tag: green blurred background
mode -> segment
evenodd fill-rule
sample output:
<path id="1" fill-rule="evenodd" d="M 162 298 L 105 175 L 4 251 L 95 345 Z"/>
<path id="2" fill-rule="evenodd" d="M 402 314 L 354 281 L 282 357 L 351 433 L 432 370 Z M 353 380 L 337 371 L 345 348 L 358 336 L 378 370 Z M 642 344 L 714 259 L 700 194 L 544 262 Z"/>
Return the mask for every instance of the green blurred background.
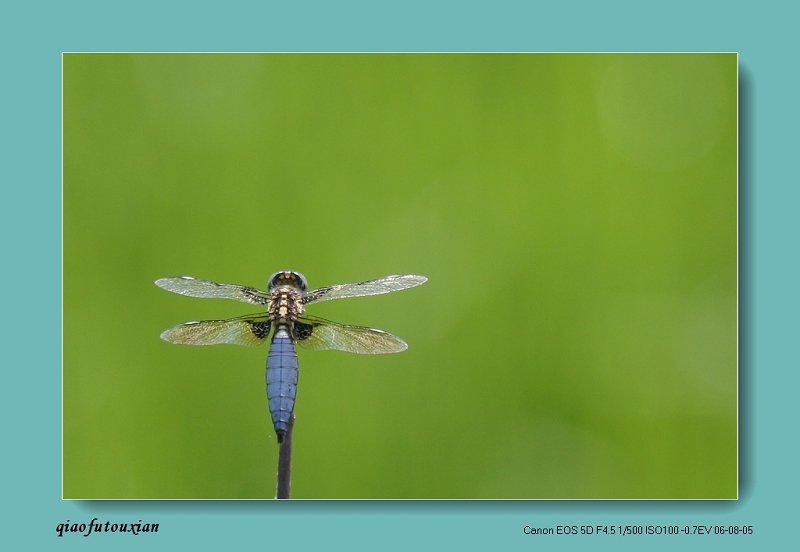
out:
<path id="1" fill-rule="evenodd" d="M 737 496 L 737 55 L 576 55 L 568 54 L 340 55 L 130 55 L 68 54 L 64 56 L 63 492 L 64 498 L 273 498 L 278 448 L 267 408 L 264 375 L 267 348 L 174 346 L 159 340 L 160 331 L 183 321 L 238 316 L 255 310 L 240 303 L 180 297 L 155 287 L 156 278 L 182 275 L 265 288 L 268 275 L 284 268 L 304 272 L 312 288 L 407 272 L 431 278 L 423 287 L 382 296 L 335 301 L 312 307 L 309 314 L 384 329 L 405 338 L 410 349 L 399 355 L 367 356 L 301 350 L 292 485 L 294 498 L 733 498 Z"/>

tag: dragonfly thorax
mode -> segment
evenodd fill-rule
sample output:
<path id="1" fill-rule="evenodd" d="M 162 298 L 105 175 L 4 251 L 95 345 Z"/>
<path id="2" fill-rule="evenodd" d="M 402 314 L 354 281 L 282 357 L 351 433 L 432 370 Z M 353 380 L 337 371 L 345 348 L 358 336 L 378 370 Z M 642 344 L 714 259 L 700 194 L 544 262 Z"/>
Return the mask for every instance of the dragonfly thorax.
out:
<path id="1" fill-rule="evenodd" d="M 269 316 L 272 321 L 277 322 L 282 322 L 295 321 L 304 311 L 301 294 L 297 289 L 290 286 L 281 286 L 271 291 L 271 300 L 269 308 Z"/>

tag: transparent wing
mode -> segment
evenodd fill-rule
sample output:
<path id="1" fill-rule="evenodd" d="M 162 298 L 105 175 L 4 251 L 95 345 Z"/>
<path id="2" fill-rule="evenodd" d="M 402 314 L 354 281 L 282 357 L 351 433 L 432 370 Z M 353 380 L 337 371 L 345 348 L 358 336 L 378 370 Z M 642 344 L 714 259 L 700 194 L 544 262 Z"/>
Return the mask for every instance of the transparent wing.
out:
<path id="1" fill-rule="evenodd" d="M 254 288 L 231 284 L 218 283 L 186 276 L 178 277 L 164 278 L 157 280 L 155 284 L 165 290 L 186 296 L 204 298 L 217 298 L 230 299 L 252 304 L 263 305 L 268 305 L 270 301 L 269 293 Z"/>
<path id="2" fill-rule="evenodd" d="M 357 283 L 328 286 L 309 291 L 303 294 L 303 303 L 305 304 L 343 298 L 374 295 L 387 293 L 419 286 L 427 281 L 427 277 L 416 275 L 395 275 Z"/>
<path id="3" fill-rule="evenodd" d="M 381 354 L 401 352 L 407 349 L 407 344 L 400 338 L 382 330 L 359 326 L 345 325 L 315 317 L 303 316 L 294 323 L 294 337 L 296 342 L 304 348 L 312 350 L 337 350 L 360 354 Z"/>
<path id="4" fill-rule="evenodd" d="M 265 342 L 269 334 L 270 328 L 270 322 L 266 316 L 258 315 L 224 320 L 197 321 L 180 324 L 162 332 L 160 336 L 163 340 L 177 344 L 200 345 L 231 344 L 249 346 L 258 346 Z"/>

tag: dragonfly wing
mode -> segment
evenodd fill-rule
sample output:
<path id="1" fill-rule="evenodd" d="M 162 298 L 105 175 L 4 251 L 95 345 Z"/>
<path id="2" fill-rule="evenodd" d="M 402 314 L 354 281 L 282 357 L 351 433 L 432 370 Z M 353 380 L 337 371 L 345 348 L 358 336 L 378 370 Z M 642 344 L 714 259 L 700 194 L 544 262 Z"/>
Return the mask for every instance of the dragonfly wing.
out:
<path id="1" fill-rule="evenodd" d="M 265 342 L 270 332 L 270 321 L 265 317 L 251 316 L 225 320 L 196 321 L 180 324 L 164 331 L 160 337 L 164 340 L 176 344 L 199 345 L 231 344 L 249 346 L 258 346 Z"/>
<path id="2" fill-rule="evenodd" d="M 186 296 L 204 298 L 219 298 L 230 299 L 257 305 L 267 305 L 271 302 L 269 293 L 254 288 L 232 284 L 218 283 L 186 276 L 178 277 L 164 278 L 157 280 L 155 284 L 165 290 Z"/>
<path id="3" fill-rule="evenodd" d="M 337 350 L 360 354 L 383 354 L 400 352 L 406 350 L 408 346 L 401 338 L 382 330 L 359 326 L 345 325 L 315 317 L 304 316 L 294 323 L 294 337 L 296 342 L 304 348 L 312 350 Z"/>
<path id="4" fill-rule="evenodd" d="M 312 290 L 303 294 L 303 303 L 320 302 L 335 299 L 382 294 L 419 286 L 427 281 L 427 277 L 416 275 L 394 275 L 382 278 L 356 283 L 335 285 Z"/>

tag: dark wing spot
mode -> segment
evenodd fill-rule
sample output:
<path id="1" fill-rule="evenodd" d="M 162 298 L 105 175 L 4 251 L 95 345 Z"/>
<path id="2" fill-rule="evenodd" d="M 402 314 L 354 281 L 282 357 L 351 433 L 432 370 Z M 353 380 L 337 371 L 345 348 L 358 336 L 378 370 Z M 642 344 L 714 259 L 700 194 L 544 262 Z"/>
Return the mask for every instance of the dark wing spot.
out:
<path id="1" fill-rule="evenodd" d="M 312 292 L 307 295 L 301 300 L 303 304 L 307 304 L 318 299 L 331 291 L 332 287 L 328 286 L 326 287 L 318 288 Z"/>
<path id="2" fill-rule="evenodd" d="M 261 304 L 263 305 L 268 303 L 268 300 L 263 297 L 259 295 L 255 289 L 250 287 L 243 287 L 242 292 L 250 301 L 256 304 Z"/>
<path id="3" fill-rule="evenodd" d="M 310 338 L 313 333 L 314 325 L 298 322 L 294 322 L 294 336 L 296 340 L 301 341 Z"/>
<path id="4" fill-rule="evenodd" d="M 255 322 L 251 324 L 251 330 L 254 335 L 260 339 L 265 339 L 268 335 L 270 331 L 271 322 Z"/>

